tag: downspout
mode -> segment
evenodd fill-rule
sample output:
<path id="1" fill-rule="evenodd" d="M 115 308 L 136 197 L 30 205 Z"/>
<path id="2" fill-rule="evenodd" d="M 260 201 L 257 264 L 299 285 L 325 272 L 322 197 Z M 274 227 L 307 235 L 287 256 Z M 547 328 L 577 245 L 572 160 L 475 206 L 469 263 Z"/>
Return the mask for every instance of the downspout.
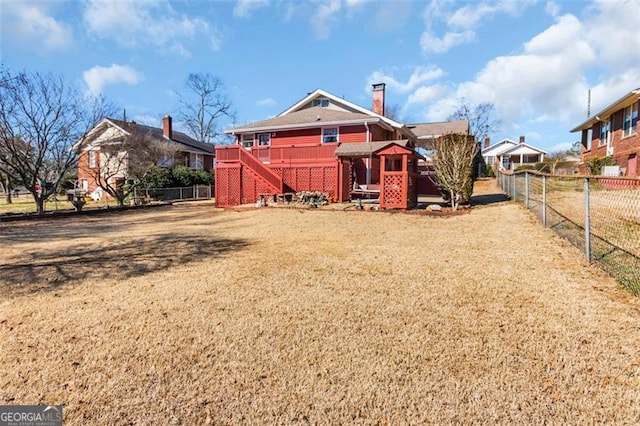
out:
<path id="1" fill-rule="evenodd" d="M 372 157 L 372 153 L 370 150 L 368 161 L 367 159 L 366 176 L 366 183 L 368 186 L 371 182 L 371 171 Z M 365 120 L 364 124 L 366 129 L 366 143 L 370 143 L 370 130 L 367 122 Z"/>

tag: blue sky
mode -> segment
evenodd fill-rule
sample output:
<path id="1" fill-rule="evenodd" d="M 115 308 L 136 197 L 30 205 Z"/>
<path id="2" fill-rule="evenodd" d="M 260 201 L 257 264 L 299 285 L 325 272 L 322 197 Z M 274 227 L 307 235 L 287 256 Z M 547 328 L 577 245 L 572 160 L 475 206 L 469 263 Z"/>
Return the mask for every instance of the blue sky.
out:
<path id="1" fill-rule="evenodd" d="M 640 0 L 572 1 L 370 1 L 366 0 L 270 1 L 123 1 L 119 0 L 55 1 L 0 0 L 0 50 L 3 64 L 10 69 L 59 73 L 88 93 L 102 93 L 137 122 L 159 126 L 163 114 L 176 115 L 178 104 L 175 92 L 184 89 L 184 81 L 190 72 L 209 72 L 221 78 L 237 111 L 237 125 L 275 116 L 318 87 L 370 109 L 372 83 L 387 82 L 386 104 L 398 106 L 404 122 L 444 121 L 463 98 L 469 103 L 493 102 L 502 124 L 491 137 L 493 141 L 525 135 L 528 142 L 550 151 L 568 147 L 579 136 L 568 131 L 585 120 L 589 88 L 594 112 L 640 85 Z"/>

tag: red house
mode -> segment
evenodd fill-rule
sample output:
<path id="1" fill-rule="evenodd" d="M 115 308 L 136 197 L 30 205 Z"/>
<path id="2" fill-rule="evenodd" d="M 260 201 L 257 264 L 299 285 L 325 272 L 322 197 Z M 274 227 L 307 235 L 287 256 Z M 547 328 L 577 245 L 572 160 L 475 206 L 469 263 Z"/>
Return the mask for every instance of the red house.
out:
<path id="1" fill-rule="evenodd" d="M 373 109 L 369 110 L 319 89 L 311 93 L 276 117 L 230 129 L 225 132 L 235 136 L 235 145 L 216 147 L 216 204 L 223 207 L 256 202 L 261 196 L 310 191 L 323 192 L 335 201 L 343 202 L 363 195 L 379 197 L 380 208 L 413 208 L 417 203 L 418 155 L 414 148 L 419 137 L 406 126 L 384 116 L 385 84 L 375 84 L 373 88 Z"/>
<path id="2" fill-rule="evenodd" d="M 628 93 L 572 130 L 571 132 L 581 132 L 581 147 L 582 163 L 597 157 L 612 156 L 614 164 L 618 167 L 619 174 L 625 176 L 638 176 L 638 156 L 640 156 L 640 136 L 638 132 L 638 116 L 640 105 L 640 87 Z M 584 164 L 582 172 L 587 172 Z"/>

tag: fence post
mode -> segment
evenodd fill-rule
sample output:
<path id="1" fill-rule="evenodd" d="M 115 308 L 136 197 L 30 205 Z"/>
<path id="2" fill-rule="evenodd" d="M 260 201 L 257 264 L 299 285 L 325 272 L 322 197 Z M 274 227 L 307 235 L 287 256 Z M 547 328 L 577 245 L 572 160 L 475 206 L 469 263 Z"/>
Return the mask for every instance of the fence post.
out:
<path id="1" fill-rule="evenodd" d="M 516 183 L 516 177 L 515 173 L 513 173 L 510 175 L 512 179 L 512 200 L 516 202 L 517 202 Z"/>
<path id="2" fill-rule="evenodd" d="M 584 227 L 585 233 L 585 255 L 588 262 L 590 262 L 591 258 L 590 235 L 590 216 L 589 183 L 589 179 L 587 176 L 584 180 L 584 189 L 585 211 Z"/>
<path id="3" fill-rule="evenodd" d="M 524 202 L 526 210 L 527 209 L 529 208 L 529 172 L 527 171 L 525 171 L 525 197 Z"/>
<path id="4" fill-rule="evenodd" d="M 547 206 L 546 208 L 547 203 L 546 196 L 546 180 L 547 176 L 543 174 L 542 179 L 542 222 L 544 227 L 548 226 L 547 225 L 547 217 L 546 212 Z"/>
<path id="5" fill-rule="evenodd" d="M 183 189 L 181 186 L 179 189 L 180 196 L 179 199 L 182 200 L 183 198 Z"/>

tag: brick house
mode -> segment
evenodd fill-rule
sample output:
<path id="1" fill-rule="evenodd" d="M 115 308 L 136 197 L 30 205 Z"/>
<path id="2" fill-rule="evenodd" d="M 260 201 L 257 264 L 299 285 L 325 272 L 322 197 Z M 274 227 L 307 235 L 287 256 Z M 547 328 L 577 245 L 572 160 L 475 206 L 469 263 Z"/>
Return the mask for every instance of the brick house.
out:
<path id="1" fill-rule="evenodd" d="M 158 165 L 162 167 L 171 167 L 175 165 L 183 165 L 195 170 L 203 170 L 212 171 L 214 167 L 214 148 L 212 144 L 200 143 L 182 132 L 174 131 L 172 125 L 172 117 L 167 115 L 163 119 L 162 128 L 151 127 L 139 124 L 132 121 L 126 121 L 110 118 L 105 118 L 90 131 L 80 147 L 79 143 L 73 148 L 79 152 L 78 167 L 78 179 L 79 187 L 88 193 L 92 193 L 98 199 L 104 196 L 96 180 L 97 173 L 102 173 L 111 159 L 101 148 L 108 144 L 111 148 L 124 140 L 122 139 L 135 133 L 145 135 L 144 143 L 151 143 L 166 144 L 170 149 L 170 153 L 158 160 Z M 110 184 L 122 185 L 127 175 L 127 170 L 115 171 L 111 170 L 108 178 Z M 118 152 L 122 156 L 130 156 L 132 153 Z M 123 169 L 127 163 L 123 161 Z"/>
<path id="2" fill-rule="evenodd" d="M 589 118 L 584 122 L 570 131 L 573 132 L 581 132 L 581 172 L 586 174 L 587 170 L 585 165 L 586 161 L 599 157 L 611 156 L 620 176 L 638 176 L 638 156 L 640 156 L 640 136 L 638 132 L 638 115 L 640 107 L 640 88 L 631 91 L 613 103 Z"/>
<path id="3" fill-rule="evenodd" d="M 229 129 L 225 132 L 235 137 L 235 145 L 216 147 L 216 202 L 218 206 L 230 206 L 255 202 L 260 196 L 312 191 L 323 192 L 336 201 L 342 202 L 364 195 L 379 198 L 381 208 L 411 208 L 417 204 L 418 179 L 418 159 L 422 157 L 415 151 L 418 135 L 407 126 L 384 116 L 385 84 L 374 84 L 372 96 L 372 111 L 320 89 L 310 93 L 276 117 Z"/>

